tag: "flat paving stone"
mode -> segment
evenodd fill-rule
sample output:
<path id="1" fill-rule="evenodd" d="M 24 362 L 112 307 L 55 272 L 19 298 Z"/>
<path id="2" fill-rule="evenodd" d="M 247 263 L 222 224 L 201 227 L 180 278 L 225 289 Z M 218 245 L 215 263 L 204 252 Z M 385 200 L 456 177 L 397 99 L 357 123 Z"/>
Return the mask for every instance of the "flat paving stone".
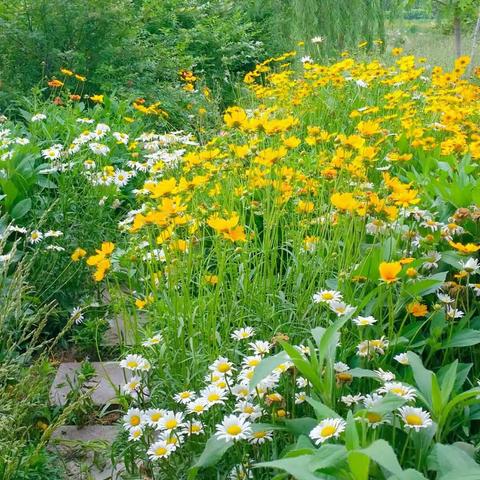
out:
<path id="1" fill-rule="evenodd" d="M 92 388 L 91 398 L 94 405 L 102 406 L 114 403 L 120 389 L 125 383 L 125 377 L 124 370 L 119 366 L 119 362 L 93 362 L 91 363 L 97 374 L 88 382 L 82 386 L 83 392 Z M 50 390 L 50 398 L 52 403 L 59 406 L 65 406 L 68 394 L 72 389 L 71 385 L 76 386 L 75 372 L 79 371 L 81 367 L 81 363 L 77 362 L 66 362 L 60 364 Z M 130 374 L 126 373 L 126 379 L 130 378 Z"/>
<path id="2" fill-rule="evenodd" d="M 60 442 L 65 441 L 69 442 L 72 441 L 82 442 L 99 441 L 105 441 L 112 444 L 120 430 L 120 426 L 108 425 L 87 425 L 82 427 L 78 427 L 74 425 L 64 425 L 54 431 L 51 437 L 51 440 Z"/>
<path id="3" fill-rule="evenodd" d="M 48 447 L 49 451 L 55 452 L 61 458 L 64 472 L 63 478 L 71 480 L 119 480 L 124 469 L 124 464 L 112 465 L 109 453 L 110 447 L 120 430 L 120 426 L 106 425 L 92 425 L 81 427 L 67 425 L 59 428 L 53 433 Z M 101 442 L 106 442 L 107 445 L 94 447 L 92 442 Z"/>

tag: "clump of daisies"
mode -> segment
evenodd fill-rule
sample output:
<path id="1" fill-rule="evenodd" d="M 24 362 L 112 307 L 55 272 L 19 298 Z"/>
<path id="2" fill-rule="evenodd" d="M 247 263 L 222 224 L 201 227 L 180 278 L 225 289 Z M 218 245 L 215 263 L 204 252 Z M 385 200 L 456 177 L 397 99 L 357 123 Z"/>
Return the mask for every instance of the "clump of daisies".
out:
<path id="1" fill-rule="evenodd" d="M 196 389 L 190 388 L 180 389 L 169 397 L 160 394 L 155 384 L 159 347 L 165 347 L 165 340 L 160 332 L 143 341 L 143 353 L 129 353 L 119 364 L 125 369 L 127 381 L 121 389 L 129 404 L 122 421 L 128 440 L 143 449 L 143 458 L 148 458 L 155 463 L 163 461 L 187 446 L 192 438 L 206 442 L 208 438 L 214 438 L 219 442 L 249 446 L 268 445 L 275 439 L 275 429 L 268 427 L 274 423 L 279 424 L 286 418 L 312 416 L 312 410 L 308 401 L 313 388 L 309 381 L 300 375 L 286 354 L 284 362 L 276 365 L 271 372 L 253 386 L 251 381 L 259 364 L 278 348 L 273 342 L 254 338 L 255 333 L 252 327 L 246 326 L 232 332 L 231 337 L 236 344 L 235 358 L 221 355 L 208 365 L 202 385 Z M 373 392 L 363 393 L 350 389 L 355 374 L 348 364 L 338 361 L 333 364 L 333 370 L 336 380 L 334 387 L 339 400 L 339 409 L 351 409 L 357 421 L 365 423 L 368 428 L 375 429 L 381 425 L 403 425 L 406 430 L 418 431 L 432 424 L 429 412 L 415 406 L 417 393 L 414 387 L 396 380 L 394 372 L 379 369 L 371 372 L 371 376 L 380 384 Z M 325 442 L 341 441 L 347 422 L 340 416 L 323 419 L 310 432 L 310 438 L 318 447 Z M 399 398 L 404 401 L 404 406 L 396 412 L 385 412 L 383 401 L 386 396 Z M 295 345 L 296 349 L 306 361 L 315 353 L 313 346 Z M 374 343 L 370 347 L 380 349 L 383 345 Z M 368 316 L 364 326 L 374 323 Z"/>

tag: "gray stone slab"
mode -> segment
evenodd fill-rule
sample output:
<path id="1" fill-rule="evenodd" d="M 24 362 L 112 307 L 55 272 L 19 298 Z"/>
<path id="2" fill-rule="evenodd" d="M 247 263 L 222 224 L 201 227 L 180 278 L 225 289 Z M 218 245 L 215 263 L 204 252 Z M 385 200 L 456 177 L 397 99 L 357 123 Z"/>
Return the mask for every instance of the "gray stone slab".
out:
<path id="1" fill-rule="evenodd" d="M 51 437 L 51 440 L 60 442 L 65 441 L 69 442 L 74 441 L 82 442 L 99 441 L 105 441 L 112 444 L 120 430 L 120 427 L 116 425 L 87 425 L 82 427 L 78 427 L 73 425 L 65 425 L 54 431 Z"/>
<path id="2" fill-rule="evenodd" d="M 125 383 L 124 371 L 120 367 L 118 362 L 91 362 L 97 374 L 88 382 L 82 386 L 82 390 L 85 391 L 92 389 L 91 398 L 94 405 L 102 406 L 114 403 L 120 389 Z M 66 403 L 67 397 L 72 388 L 70 384 L 76 387 L 75 372 L 79 371 L 81 364 L 77 362 L 66 362 L 60 364 L 50 390 L 50 398 L 52 403 L 63 407 Z M 128 372 L 125 378 L 129 378 Z"/>

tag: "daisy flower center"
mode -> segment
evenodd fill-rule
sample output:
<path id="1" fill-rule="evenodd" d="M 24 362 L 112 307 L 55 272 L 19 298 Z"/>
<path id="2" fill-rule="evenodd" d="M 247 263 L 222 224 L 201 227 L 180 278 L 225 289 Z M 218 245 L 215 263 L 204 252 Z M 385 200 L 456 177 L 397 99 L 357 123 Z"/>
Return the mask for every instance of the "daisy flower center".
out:
<path id="1" fill-rule="evenodd" d="M 230 365 L 226 363 L 222 363 L 218 365 L 218 371 L 222 373 L 228 372 L 230 369 Z"/>
<path id="2" fill-rule="evenodd" d="M 130 424 L 134 426 L 138 426 L 140 423 L 140 417 L 138 416 L 132 416 L 130 422 Z"/>
<path id="3" fill-rule="evenodd" d="M 172 429 L 176 427 L 178 423 L 177 420 L 173 419 L 169 420 L 168 419 L 165 423 L 165 427 L 168 429 Z"/>
<path id="4" fill-rule="evenodd" d="M 155 450 L 155 454 L 159 456 L 165 455 L 167 453 L 167 449 L 164 447 L 160 447 Z"/>
<path id="5" fill-rule="evenodd" d="M 320 433 L 322 437 L 327 437 L 332 435 L 336 432 L 336 428 L 333 426 L 329 425 L 322 428 Z"/>
<path id="6" fill-rule="evenodd" d="M 153 413 L 150 418 L 154 422 L 156 422 L 161 418 L 161 414 L 159 413 Z"/>
<path id="7" fill-rule="evenodd" d="M 412 425 L 422 425 L 423 423 L 423 422 L 420 416 L 415 414 L 408 414 L 410 415 L 406 415 L 405 420 L 407 424 Z"/>
<path id="8" fill-rule="evenodd" d="M 218 394 L 214 393 L 213 393 L 209 395 L 208 398 L 209 401 L 216 401 L 220 399 L 220 396 Z"/>
<path id="9" fill-rule="evenodd" d="M 238 425 L 230 425 L 226 430 L 229 435 L 235 436 L 241 433 L 242 430 L 240 426 Z"/>
<path id="10" fill-rule="evenodd" d="M 382 419 L 381 415 L 377 414 L 379 413 L 372 412 L 368 412 L 366 415 L 366 417 L 370 423 L 376 423 L 381 421 Z"/>

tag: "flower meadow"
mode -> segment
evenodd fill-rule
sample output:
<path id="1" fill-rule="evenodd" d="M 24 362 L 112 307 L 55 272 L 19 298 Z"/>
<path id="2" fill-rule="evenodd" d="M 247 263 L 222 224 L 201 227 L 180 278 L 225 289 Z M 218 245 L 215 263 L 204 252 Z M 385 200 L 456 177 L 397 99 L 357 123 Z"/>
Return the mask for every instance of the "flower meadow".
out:
<path id="1" fill-rule="evenodd" d="M 121 318 L 132 341 L 109 353 L 96 344 L 96 356 L 119 360 L 125 381 L 117 395 L 119 433 L 110 451 L 115 463 L 123 466 L 123 479 L 390 479 L 402 480 L 480 478 L 476 449 L 480 441 L 480 367 L 477 361 L 480 341 L 480 175 L 480 86 L 477 76 L 468 77 L 469 57 L 459 57 L 449 70 L 430 66 L 427 59 L 406 55 L 398 47 L 381 59 L 345 54 L 335 61 L 321 63 L 292 51 L 264 61 L 245 75 L 238 104 L 225 109 L 215 125 L 209 92 L 192 72 L 180 72 L 179 88 L 190 98 L 191 124 L 183 130 L 169 129 L 168 114 L 157 104 L 138 99 L 128 104 L 99 93 L 86 100 L 65 85 L 72 79 L 81 84 L 83 76 L 66 69 L 64 80 L 50 79 L 51 96 L 61 100 L 28 113 L 23 123 L 5 118 L 0 131 L 0 185 L 9 222 L 3 227 L 0 263 L 7 276 L 29 255 L 38 266 L 56 265 L 62 282 L 82 292 L 57 315 L 80 341 L 109 317 Z M 41 216 L 32 214 L 37 191 L 49 194 Z M 44 286 L 50 277 L 44 272 L 35 285 Z"/>

